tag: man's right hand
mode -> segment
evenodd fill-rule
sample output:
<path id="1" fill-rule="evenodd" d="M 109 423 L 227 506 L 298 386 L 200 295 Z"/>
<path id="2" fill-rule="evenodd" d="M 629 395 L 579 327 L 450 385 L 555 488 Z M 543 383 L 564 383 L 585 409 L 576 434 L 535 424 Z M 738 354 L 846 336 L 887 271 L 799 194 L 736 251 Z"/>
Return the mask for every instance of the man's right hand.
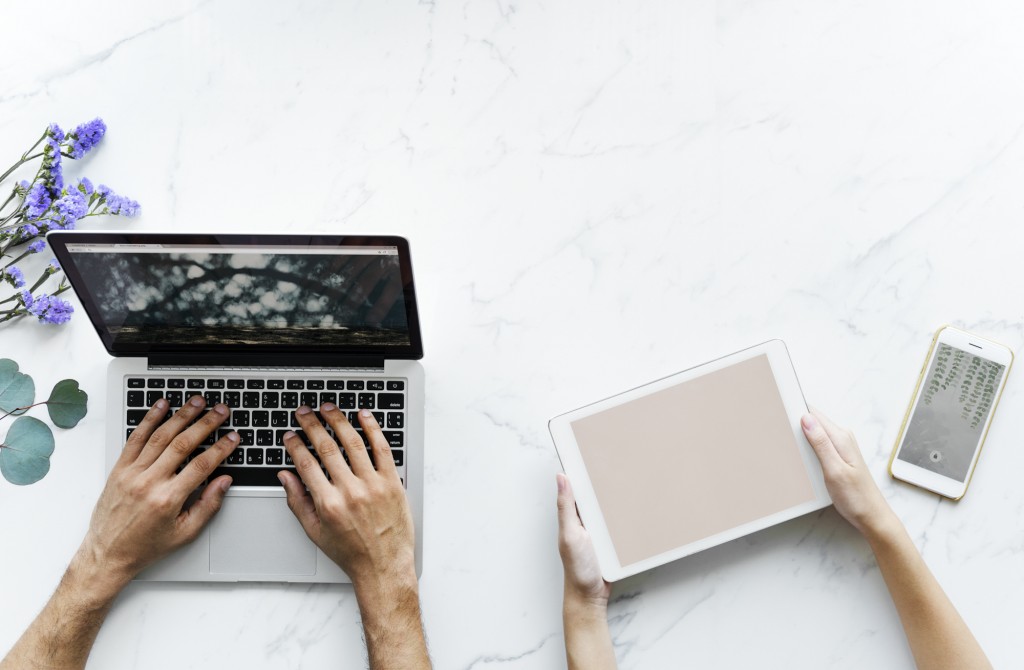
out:
<path id="1" fill-rule="evenodd" d="M 315 448 L 331 480 L 324 474 L 320 464 L 294 432 L 286 433 L 284 443 L 300 477 L 284 470 L 278 475 L 286 491 L 288 504 L 311 540 L 346 572 L 352 581 L 362 617 L 371 668 L 430 668 L 422 627 L 415 564 L 415 529 L 408 502 L 387 441 L 371 412 L 361 409 L 358 418 L 374 455 L 372 463 L 362 439 L 343 412 L 332 404 L 323 404 L 319 411 L 341 441 L 341 447 L 327 432 L 308 406 L 296 410 L 297 420 Z M 349 457 L 347 464 L 341 450 Z"/>

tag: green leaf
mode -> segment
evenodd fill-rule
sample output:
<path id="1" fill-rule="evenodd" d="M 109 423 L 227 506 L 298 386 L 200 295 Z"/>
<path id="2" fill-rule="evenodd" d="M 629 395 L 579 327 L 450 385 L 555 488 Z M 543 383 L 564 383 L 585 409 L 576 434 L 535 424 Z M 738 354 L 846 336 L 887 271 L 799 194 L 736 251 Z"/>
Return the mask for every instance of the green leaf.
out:
<path id="1" fill-rule="evenodd" d="M 55 425 L 62 428 L 73 428 L 87 414 L 87 407 L 88 395 L 79 388 L 79 383 L 72 379 L 66 379 L 57 383 L 54 387 L 49 398 L 46 402 L 49 415 Z"/>
<path id="2" fill-rule="evenodd" d="M 46 475 L 50 467 L 49 457 L 54 452 L 54 439 L 50 428 L 43 422 L 32 417 L 22 417 L 14 420 L 2 446 L 0 444 L 0 473 L 11 483 L 17 485 L 25 485 L 37 482 Z"/>
<path id="3" fill-rule="evenodd" d="M 19 372 L 19 364 L 10 359 L 0 359 L 0 410 L 7 412 L 12 412 L 18 408 L 30 406 L 34 403 L 35 391 L 34 382 L 30 376 Z"/>

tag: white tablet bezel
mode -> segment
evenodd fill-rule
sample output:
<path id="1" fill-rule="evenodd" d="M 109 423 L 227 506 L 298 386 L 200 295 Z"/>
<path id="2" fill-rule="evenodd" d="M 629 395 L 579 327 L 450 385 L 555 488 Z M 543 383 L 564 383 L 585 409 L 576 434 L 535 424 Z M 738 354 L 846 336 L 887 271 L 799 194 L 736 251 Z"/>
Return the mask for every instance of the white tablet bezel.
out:
<path id="1" fill-rule="evenodd" d="M 827 492 L 819 463 L 801 429 L 799 420 L 808 410 L 784 341 L 771 340 L 557 416 L 549 421 L 549 430 L 564 471 L 572 483 L 581 520 L 591 536 L 604 579 L 613 582 L 828 506 L 832 502 Z M 572 422 L 736 364 L 763 354 L 767 357 L 814 493 L 814 499 L 628 565 L 620 565 L 609 531 L 600 511 L 598 501 L 571 426 Z"/>

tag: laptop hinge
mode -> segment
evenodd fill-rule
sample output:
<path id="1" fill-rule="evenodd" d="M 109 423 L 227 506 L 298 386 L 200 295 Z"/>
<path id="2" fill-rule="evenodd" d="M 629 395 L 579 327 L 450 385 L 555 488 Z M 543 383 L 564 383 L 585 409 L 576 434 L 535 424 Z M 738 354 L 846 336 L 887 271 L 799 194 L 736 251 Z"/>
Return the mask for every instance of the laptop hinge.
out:
<path id="1" fill-rule="evenodd" d="M 279 354 L 253 353 L 255 354 L 191 353 L 185 354 L 162 353 L 148 355 L 149 368 L 202 369 L 228 369 L 240 370 L 244 369 L 319 370 L 334 370 L 339 369 L 380 371 L 384 369 L 385 360 L 383 356 L 358 356 L 317 353 L 303 354 L 299 353 Z"/>

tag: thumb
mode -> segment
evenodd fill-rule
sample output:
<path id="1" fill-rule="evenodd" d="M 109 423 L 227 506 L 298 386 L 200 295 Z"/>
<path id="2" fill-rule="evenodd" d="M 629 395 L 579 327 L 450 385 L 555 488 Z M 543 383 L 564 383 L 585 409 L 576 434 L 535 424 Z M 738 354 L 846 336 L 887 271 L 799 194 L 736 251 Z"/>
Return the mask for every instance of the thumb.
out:
<path id="1" fill-rule="evenodd" d="M 289 509 L 293 512 L 308 535 L 313 538 L 311 531 L 317 526 L 319 518 L 317 514 L 314 502 L 303 485 L 293 473 L 282 471 L 278 476 L 285 490 Z"/>
<path id="2" fill-rule="evenodd" d="M 187 541 L 191 541 L 198 535 L 200 531 L 220 509 L 227 491 L 232 483 L 232 479 L 229 475 L 217 478 L 204 489 L 199 499 L 186 511 L 183 526 Z"/>
<path id="3" fill-rule="evenodd" d="M 562 473 L 557 473 L 556 477 L 558 489 L 557 500 L 558 519 L 560 530 L 563 533 L 574 525 L 580 526 L 581 525 L 576 508 L 575 500 L 571 485 L 566 475 Z"/>
<path id="4" fill-rule="evenodd" d="M 841 459 L 832 441 L 822 425 L 813 414 L 807 413 L 801 419 L 801 426 L 805 436 L 815 453 L 823 469 L 837 465 L 837 461 Z"/>

